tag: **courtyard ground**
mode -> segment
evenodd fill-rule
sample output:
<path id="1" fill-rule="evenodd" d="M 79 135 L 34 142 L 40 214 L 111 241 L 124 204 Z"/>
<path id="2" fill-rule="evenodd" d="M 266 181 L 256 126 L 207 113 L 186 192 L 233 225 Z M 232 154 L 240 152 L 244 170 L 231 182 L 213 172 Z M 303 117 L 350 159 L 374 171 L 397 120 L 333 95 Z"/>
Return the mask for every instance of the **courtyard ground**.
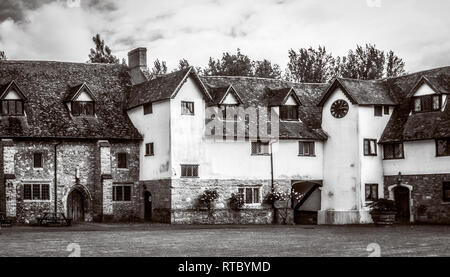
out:
<path id="1" fill-rule="evenodd" d="M 67 227 L 50 228 L 46 227 L 22 227 L 2 228 L 0 236 L 0 257 L 47 256 L 63 257 L 71 254 L 65 250 L 70 243 L 79 244 L 81 256 L 104 256 L 108 257 L 123 256 L 165 257 L 170 256 L 195 257 L 224 256 L 233 257 L 295 257 L 310 256 L 367 257 L 370 253 L 367 249 L 369 244 L 376 243 L 380 246 L 381 256 L 450 256 L 450 226 L 419 225 L 387 227 L 361 226 L 207 226 L 178 226 L 158 224 L 107 224 L 88 223 Z"/>

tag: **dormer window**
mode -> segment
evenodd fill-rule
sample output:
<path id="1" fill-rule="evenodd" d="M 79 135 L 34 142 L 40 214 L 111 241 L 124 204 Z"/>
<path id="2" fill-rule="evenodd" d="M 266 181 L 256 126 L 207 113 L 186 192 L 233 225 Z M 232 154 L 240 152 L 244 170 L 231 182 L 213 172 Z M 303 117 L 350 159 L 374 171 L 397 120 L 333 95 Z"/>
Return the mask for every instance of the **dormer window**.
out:
<path id="1" fill-rule="evenodd" d="M 13 81 L 3 87 L 3 89 L 0 85 L 0 100 L 1 116 L 24 116 L 24 105 L 25 97 L 15 82 Z"/>
<path id="2" fill-rule="evenodd" d="M 440 111 L 441 109 L 441 96 L 439 95 L 424 95 L 426 96 L 414 97 L 414 106 L 413 111 L 416 113 L 425 112 Z"/>
<path id="3" fill-rule="evenodd" d="M 285 106 L 280 106 L 280 119 L 286 121 L 293 121 L 298 120 L 298 106 L 291 106 L 283 105 Z"/>
<path id="4" fill-rule="evenodd" d="M 95 116 L 96 109 L 95 104 L 96 100 L 94 96 L 89 88 L 86 84 L 82 84 L 77 86 L 70 89 L 70 93 L 66 99 L 66 101 L 71 112 L 72 116 Z"/>
<path id="5" fill-rule="evenodd" d="M 285 121 L 298 121 L 299 117 L 299 107 L 301 103 L 295 91 L 292 87 L 285 88 L 274 90 L 269 90 L 269 106 L 274 107 L 279 107 L 279 114 L 280 120 Z"/>

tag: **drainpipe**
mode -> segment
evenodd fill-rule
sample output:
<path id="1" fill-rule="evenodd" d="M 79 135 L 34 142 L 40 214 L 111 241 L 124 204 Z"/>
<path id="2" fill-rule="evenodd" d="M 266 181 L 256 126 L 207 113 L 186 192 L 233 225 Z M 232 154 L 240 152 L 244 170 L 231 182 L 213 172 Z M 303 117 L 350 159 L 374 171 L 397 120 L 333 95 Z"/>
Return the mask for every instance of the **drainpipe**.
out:
<path id="1" fill-rule="evenodd" d="M 271 142 L 269 142 L 270 148 L 270 154 L 271 172 L 271 192 L 273 193 L 275 192 L 274 183 L 274 176 L 273 159 L 273 150 L 272 146 L 275 141 Z M 275 204 L 276 203 L 272 202 L 273 216 L 273 224 L 276 224 L 277 222 L 277 216 L 275 208 Z"/>
<path id="2" fill-rule="evenodd" d="M 60 141 L 54 145 L 54 212 L 57 213 L 57 146 L 61 145 L 62 142 Z"/>

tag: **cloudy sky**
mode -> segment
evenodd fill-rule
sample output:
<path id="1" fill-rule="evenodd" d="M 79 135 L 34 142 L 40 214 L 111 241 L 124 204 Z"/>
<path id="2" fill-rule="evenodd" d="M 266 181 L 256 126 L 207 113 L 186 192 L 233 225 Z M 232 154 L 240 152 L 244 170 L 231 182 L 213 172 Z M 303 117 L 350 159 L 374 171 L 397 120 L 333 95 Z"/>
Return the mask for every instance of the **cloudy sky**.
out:
<path id="1" fill-rule="evenodd" d="M 9 59 L 53 60 L 83 62 L 88 60 L 89 49 L 94 47 L 90 37 L 99 32 L 116 55 L 121 58 L 126 57 L 127 52 L 136 47 L 148 47 L 150 64 L 156 58 L 167 61 L 169 68 L 176 68 L 179 59 L 185 58 L 197 66 L 206 66 L 209 56 L 218 57 L 225 51 L 234 51 L 238 48 L 253 59 L 268 59 L 285 67 L 288 59 L 287 54 L 289 49 L 323 45 L 335 55 L 343 55 L 357 44 L 374 43 L 378 48 L 386 50 L 392 49 L 405 60 L 409 72 L 441 66 L 450 65 L 450 19 L 448 15 L 450 1 L 445 0 L 229 0 L 37 0 L 0 0 L 0 50 L 5 51 Z"/>

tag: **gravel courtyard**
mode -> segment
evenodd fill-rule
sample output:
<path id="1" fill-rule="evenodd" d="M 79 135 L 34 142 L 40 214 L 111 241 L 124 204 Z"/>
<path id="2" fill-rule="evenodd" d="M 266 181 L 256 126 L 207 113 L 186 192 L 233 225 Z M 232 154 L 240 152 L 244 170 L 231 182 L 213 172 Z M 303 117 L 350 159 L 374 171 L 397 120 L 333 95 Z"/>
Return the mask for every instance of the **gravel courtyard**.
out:
<path id="1" fill-rule="evenodd" d="M 82 257 L 91 256 L 185 256 L 202 256 L 258 257 L 289 256 L 297 257 L 304 256 L 368 256 L 367 246 L 374 242 L 381 246 L 381 256 L 450 256 L 450 226 L 402 226 L 378 228 L 371 226 L 213 226 L 176 226 L 153 224 L 101 224 L 87 223 L 70 227 L 51 228 L 39 227 L 22 227 L 2 228 L 0 238 L 0 256 L 49 256 L 64 257 L 70 254 L 66 249 L 69 244 L 76 243 L 80 245 L 80 253 Z"/>

